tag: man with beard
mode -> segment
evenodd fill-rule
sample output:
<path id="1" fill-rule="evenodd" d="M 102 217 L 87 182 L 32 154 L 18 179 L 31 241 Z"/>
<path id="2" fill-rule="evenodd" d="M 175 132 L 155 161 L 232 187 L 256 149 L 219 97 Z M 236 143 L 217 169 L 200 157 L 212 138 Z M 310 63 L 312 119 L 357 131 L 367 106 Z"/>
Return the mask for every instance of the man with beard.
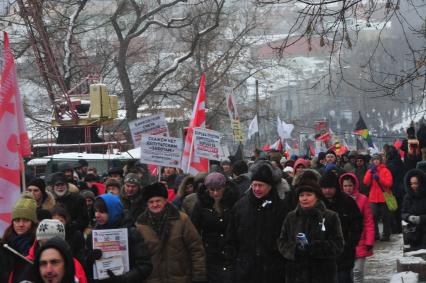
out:
<path id="1" fill-rule="evenodd" d="M 70 223 L 69 225 L 70 229 L 80 230 L 82 233 L 87 226 L 88 226 L 89 222 L 89 218 L 87 213 L 87 208 L 85 200 L 82 196 L 77 193 L 71 192 L 69 190 L 68 184 L 63 174 L 56 174 L 52 180 L 52 188 L 56 203 L 62 205 L 68 212 L 70 216 Z"/>

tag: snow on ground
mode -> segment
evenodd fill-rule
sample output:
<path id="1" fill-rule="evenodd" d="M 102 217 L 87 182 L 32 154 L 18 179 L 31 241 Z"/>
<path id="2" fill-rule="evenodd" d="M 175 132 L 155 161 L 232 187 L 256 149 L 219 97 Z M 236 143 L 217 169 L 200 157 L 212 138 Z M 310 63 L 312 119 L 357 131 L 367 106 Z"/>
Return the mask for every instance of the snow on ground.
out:
<path id="1" fill-rule="evenodd" d="M 403 248 L 402 233 L 397 235 L 391 235 L 391 242 L 385 242 L 377 241 L 374 247 L 374 255 L 368 258 L 366 262 L 365 269 L 365 283 L 386 283 L 390 282 L 391 276 L 398 272 L 396 271 L 397 263 L 396 265 L 397 258 L 402 257 L 403 254 L 402 249 Z"/>

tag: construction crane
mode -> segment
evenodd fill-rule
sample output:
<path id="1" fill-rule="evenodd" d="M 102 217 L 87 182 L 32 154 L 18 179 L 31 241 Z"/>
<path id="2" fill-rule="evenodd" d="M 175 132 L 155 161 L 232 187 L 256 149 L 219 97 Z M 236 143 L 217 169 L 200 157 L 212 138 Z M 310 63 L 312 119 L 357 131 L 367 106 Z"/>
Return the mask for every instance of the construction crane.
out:
<path id="1" fill-rule="evenodd" d="M 47 91 L 52 107 L 52 126 L 58 130 L 58 136 L 57 143 L 89 143 L 103 141 L 96 135 L 96 130 L 102 126 L 111 123 L 117 116 L 117 97 L 113 95 L 108 95 L 107 86 L 101 83 L 101 77 L 97 74 L 91 74 L 87 73 L 81 82 L 72 87 L 67 85 L 58 65 L 52 46 L 43 18 L 43 1 L 33 0 L 17 0 L 20 14 L 25 23 L 37 66 Z M 73 42 L 74 50 L 78 44 Z"/>

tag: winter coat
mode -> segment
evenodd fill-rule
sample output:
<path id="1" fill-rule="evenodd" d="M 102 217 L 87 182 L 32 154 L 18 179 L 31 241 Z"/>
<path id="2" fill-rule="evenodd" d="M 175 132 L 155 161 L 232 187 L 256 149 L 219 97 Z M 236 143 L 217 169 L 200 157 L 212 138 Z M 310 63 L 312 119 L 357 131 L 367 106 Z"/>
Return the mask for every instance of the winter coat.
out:
<path id="1" fill-rule="evenodd" d="M 1 268 L 0 276 L 1 282 L 20 282 L 24 280 L 29 276 L 31 280 L 33 274 L 29 268 L 31 267 L 27 262 L 22 259 L 3 247 L 3 244 L 8 244 L 12 248 L 21 254 L 27 256 L 33 243 L 35 238 L 32 233 L 27 233 L 23 235 L 17 235 L 14 231 L 8 239 L 3 239 L 3 241 L 0 241 L 1 247 L 0 258 Z"/>
<path id="2" fill-rule="evenodd" d="M 189 216 L 191 216 L 196 203 L 198 198 L 196 193 L 192 193 L 192 194 L 187 195 L 182 202 L 182 208 L 181 206 L 182 211 L 188 215 Z"/>
<path id="3" fill-rule="evenodd" d="M 280 232 L 280 228 L 288 211 L 284 201 L 279 198 L 274 187 L 269 194 L 260 200 L 256 198 L 251 191 L 237 202 L 232 210 L 227 231 L 227 237 L 228 253 L 234 252 L 235 256 L 235 272 L 236 282 L 252 283 L 266 283 L 283 282 L 284 276 L 284 259 L 278 250 L 277 242 Z"/>
<path id="4" fill-rule="evenodd" d="M 108 212 L 108 223 L 104 225 L 95 227 L 94 230 L 126 228 L 128 229 L 129 260 L 130 270 L 119 277 L 116 283 L 122 282 L 131 283 L 136 283 L 143 282 L 151 273 L 152 269 L 152 265 L 146 243 L 138 230 L 129 223 L 129 218 L 132 218 L 127 211 L 123 210 L 119 199 L 111 194 L 106 194 L 98 196 L 103 199 L 106 205 Z M 93 278 L 93 268 L 92 263 L 88 261 L 88 256 L 93 249 L 92 240 L 92 231 L 88 236 L 86 240 L 86 273 L 88 274 L 88 278 Z M 102 283 L 102 281 L 93 281 L 98 282 Z"/>
<path id="5" fill-rule="evenodd" d="M 413 169 L 408 171 L 404 179 L 406 194 L 404 198 L 401 210 L 401 215 L 403 220 L 409 223 L 408 228 L 413 232 L 407 233 L 406 231 L 404 236 L 407 241 L 413 249 L 426 248 L 426 174 L 422 171 L 418 169 Z M 412 176 L 417 176 L 419 181 L 419 186 L 415 192 L 411 189 L 410 184 L 410 180 Z M 410 215 L 420 216 L 420 224 L 411 223 L 408 219 Z"/>
<path id="6" fill-rule="evenodd" d="M 346 173 L 340 177 L 339 181 L 341 188 L 343 185 L 343 178 L 346 176 L 351 176 L 355 180 L 355 184 L 353 192 L 350 196 L 355 200 L 358 207 L 363 217 L 363 227 L 361 236 L 357 246 L 356 247 L 356 258 L 361 258 L 371 256 L 373 255 L 372 249 L 368 249 L 367 246 L 373 246 L 375 239 L 374 220 L 372 212 L 367 197 L 359 192 L 359 182 L 355 174 L 351 173 Z"/>
<path id="7" fill-rule="evenodd" d="M 183 201 L 188 194 L 185 193 L 186 186 L 191 183 L 193 184 L 194 182 L 194 177 L 189 175 L 185 177 L 184 177 L 178 188 L 176 195 L 172 201 L 173 204 L 179 209 L 181 209 Z M 194 189 L 195 191 L 195 186 Z"/>
<path id="8" fill-rule="evenodd" d="M 336 260 L 343 250 L 344 241 L 339 218 L 337 213 L 327 209 L 321 201 L 318 201 L 314 207 L 306 209 L 301 208 L 298 204 L 296 209 L 289 213 L 285 219 L 278 242 L 279 250 L 286 259 L 285 278 L 285 282 L 294 283 L 336 283 L 336 277 L 337 271 Z M 304 233 L 309 243 L 305 250 L 300 249 L 297 244 L 296 239 L 298 233 Z"/>
<path id="9" fill-rule="evenodd" d="M 365 164 L 364 166 L 355 168 L 355 174 L 359 182 L 360 182 L 359 187 L 359 192 L 367 196 L 368 198 L 369 192 L 369 186 L 365 185 L 363 182 L 365 175 L 367 171 L 367 167 Z"/>
<path id="10" fill-rule="evenodd" d="M 56 202 L 54 196 L 48 191 L 46 191 L 46 197 L 43 201 L 40 207 L 42 209 L 49 211 L 55 206 Z"/>
<path id="11" fill-rule="evenodd" d="M 82 196 L 77 193 L 67 192 L 63 197 L 56 196 L 56 203 L 62 205 L 66 209 L 70 216 L 70 222 L 68 225 L 71 230 L 79 230 L 83 232 L 86 227 L 88 227 L 89 222 L 89 218 L 86 212 L 87 208 L 85 200 Z"/>
<path id="12" fill-rule="evenodd" d="M 355 259 L 355 250 L 361 237 L 363 226 L 363 220 L 362 215 L 355 201 L 349 196 L 341 191 L 339 185 L 336 189 L 336 193 L 332 200 L 326 199 L 325 198 L 324 203 L 327 209 L 331 210 L 337 213 L 339 217 L 342 231 L 345 243 L 343 253 L 338 258 L 337 262 L 338 270 L 350 270 L 353 268 Z"/>
<path id="13" fill-rule="evenodd" d="M 186 214 L 178 211 L 178 209 L 168 202 L 166 205 L 169 210 L 169 214 L 166 223 L 166 236 L 161 240 L 150 224 L 149 217 L 147 211 L 140 215 L 136 224 L 137 228 L 144 238 L 147 244 L 153 267 L 151 275 L 147 278 L 146 283 L 190 283 L 193 281 L 206 281 L 205 254 L 201 239 L 196 229 Z"/>
<path id="14" fill-rule="evenodd" d="M 122 189 L 121 196 L 121 201 L 125 209 L 128 210 L 133 221 L 133 223 L 137 221 L 138 216 L 145 210 L 146 206 L 146 204 L 142 196 L 142 189 L 141 187 L 136 195 L 135 195 L 131 198 L 126 197 L 123 190 Z"/>
<path id="15" fill-rule="evenodd" d="M 208 274 L 209 282 L 223 282 L 232 275 L 232 261 L 226 251 L 226 230 L 229 220 L 231 210 L 233 206 L 238 200 L 240 195 L 238 187 L 230 181 L 227 181 L 222 199 L 220 201 L 220 205 L 223 210 L 223 214 L 218 214 L 213 207 L 215 201 L 210 197 L 205 185 L 201 187 L 198 193 L 198 200 L 194 208 L 191 219 L 201 236 L 206 254 L 206 261 L 207 269 L 212 271 Z"/>
<path id="16" fill-rule="evenodd" d="M 243 174 L 242 174 L 234 178 L 233 179 L 234 183 L 236 184 L 239 189 L 240 195 L 241 197 L 245 195 L 249 189 L 251 184 L 251 182 L 250 178 L 247 173 Z"/>
<path id="17" fill-rule="evenodd" d="M 376 169 L 378 171 L 374 174 L 372 172 L 373 168 L 368 169 L 364 177 L 363 182 L 365 185 L 370 186 L 369 193 L 369 202 L 376 203 L 384 203 L 385 201 L 382 189 L 388 192 L 391 188 L 393 183 L 392 174 L 384 164 L 380 164 Z M 379 181 L 373 180 L 373 175 L 376 175 L 379 177 Z"/>
<path id="18" fill-rule="evenodd" d="M 393 180 L 391 189 L 396 198 L 402 201 L 403 198 L 405 194 L 404 181 L 403 181 L 405 173 L 405 168 L 397 150 L 396 149 L 391 147 L 387 153 L 387 157 L 386 166 L 389 170 L 390 171 L 392 176 L 392 180 Z"/>

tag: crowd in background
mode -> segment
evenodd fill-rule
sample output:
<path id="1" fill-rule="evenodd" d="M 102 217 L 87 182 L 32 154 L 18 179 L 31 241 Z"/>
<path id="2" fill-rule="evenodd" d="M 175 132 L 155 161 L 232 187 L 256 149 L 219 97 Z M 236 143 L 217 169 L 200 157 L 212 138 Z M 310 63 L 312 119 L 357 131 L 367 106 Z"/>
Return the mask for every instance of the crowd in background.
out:
<path id="1" fill-rule="evenodd" d="M 364 282 L 365 258 L 373 255 L 375 241 L 392 241 L 392 234 L 403 233 L 405 249 L 414 250 L 426 247 L 426 161 L 422 161 L 423 147 L 409 128 L 407 138 L 400 148 L 387 144 L 381 152 L 373 155 L 352 151 L 338 157 L 334 151 L 322 152 L 312 159 L 302 156 L 285 157 L 282 152 L 255 150 L 252 157 L 245 160 L 233 158 L 217 163 L 211 163 L 209 172 L 201 172 L 194 176 L 183 174 L 180 169 L 170 167 L 162 168 L 159 176 L 152 176 L 146 165 L 139 162 L 128 163 L 121 167 L 112 167 L 102 176 L 84 160 L 59 164 L 56 172 L 44 178 L 32 178 L 27 182 L 26 190 L 13 208 L 10 226 L 1 237 L 0 258 L 0 282 L 107 282 L 188 283 L 192 282 L 229 283 L 320 282 L 329 283 Z M 94 280 L 93 264 L 102 257 L 102 250 L 92 248 L 92 230 L 110 229 L 125 228 L 128 232 L 130 271 L 118 275 L 108 269 L 108 279 Z M 396 205 L 391 207 L 386 198 L 390 193 L 395 197 Z"/>

